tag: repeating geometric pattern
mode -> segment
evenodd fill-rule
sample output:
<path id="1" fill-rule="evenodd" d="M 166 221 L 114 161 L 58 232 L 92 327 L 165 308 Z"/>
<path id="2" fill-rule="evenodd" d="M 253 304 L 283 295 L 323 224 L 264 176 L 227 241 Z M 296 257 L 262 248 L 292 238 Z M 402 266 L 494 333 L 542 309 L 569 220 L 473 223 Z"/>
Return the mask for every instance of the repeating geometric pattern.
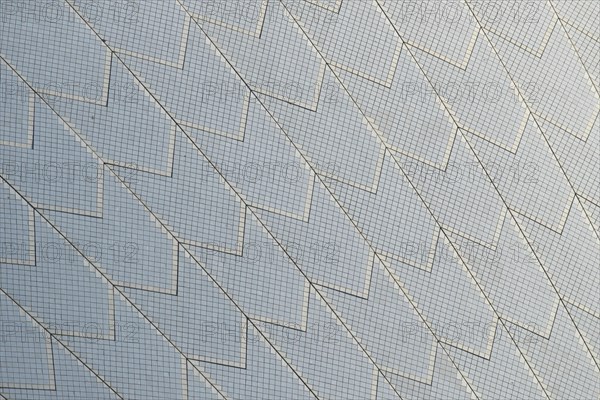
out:
<path id="1" fill-rule="evenodd" d="M 482 1 L 478 0 L 102 0 L 0 0 L 0 399 L 330 399 L 335 400 L 600 399 L 600 2 L 589 0 Z"/>

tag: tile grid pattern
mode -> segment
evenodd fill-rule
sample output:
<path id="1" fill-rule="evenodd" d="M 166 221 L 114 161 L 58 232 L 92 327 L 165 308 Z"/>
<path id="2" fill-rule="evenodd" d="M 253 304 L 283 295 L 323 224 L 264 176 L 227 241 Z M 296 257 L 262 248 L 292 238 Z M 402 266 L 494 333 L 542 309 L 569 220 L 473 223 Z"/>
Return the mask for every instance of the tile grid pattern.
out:
<path id="1" fill-rule="evenodd" d="M 600 193 L 600 97 L 598 81 L 600 45 L 600 5 L 593 1 L 540 0 L 524 2 L 345 0 L 179 0 L 165 1 L 109 0 L 99 3 L 84 0 L 0 1 L 0 185 L 2 236 L 0 243 L 0 398 L 13 399 L 511 399 L 600 399 L 599 335 L 600 317 Z"/>

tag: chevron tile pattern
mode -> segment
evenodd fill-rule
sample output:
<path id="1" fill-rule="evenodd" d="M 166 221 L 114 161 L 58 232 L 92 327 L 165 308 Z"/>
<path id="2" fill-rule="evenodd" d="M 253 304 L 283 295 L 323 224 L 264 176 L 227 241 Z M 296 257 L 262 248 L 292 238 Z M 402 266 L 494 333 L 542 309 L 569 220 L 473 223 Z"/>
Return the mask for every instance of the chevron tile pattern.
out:
<path id="1" fill-rule="evenodd" d="M 600 400 L 600 2 L 593 0 L 416 0 L 0 0 L 0 399 L 279 400 Z"/>

